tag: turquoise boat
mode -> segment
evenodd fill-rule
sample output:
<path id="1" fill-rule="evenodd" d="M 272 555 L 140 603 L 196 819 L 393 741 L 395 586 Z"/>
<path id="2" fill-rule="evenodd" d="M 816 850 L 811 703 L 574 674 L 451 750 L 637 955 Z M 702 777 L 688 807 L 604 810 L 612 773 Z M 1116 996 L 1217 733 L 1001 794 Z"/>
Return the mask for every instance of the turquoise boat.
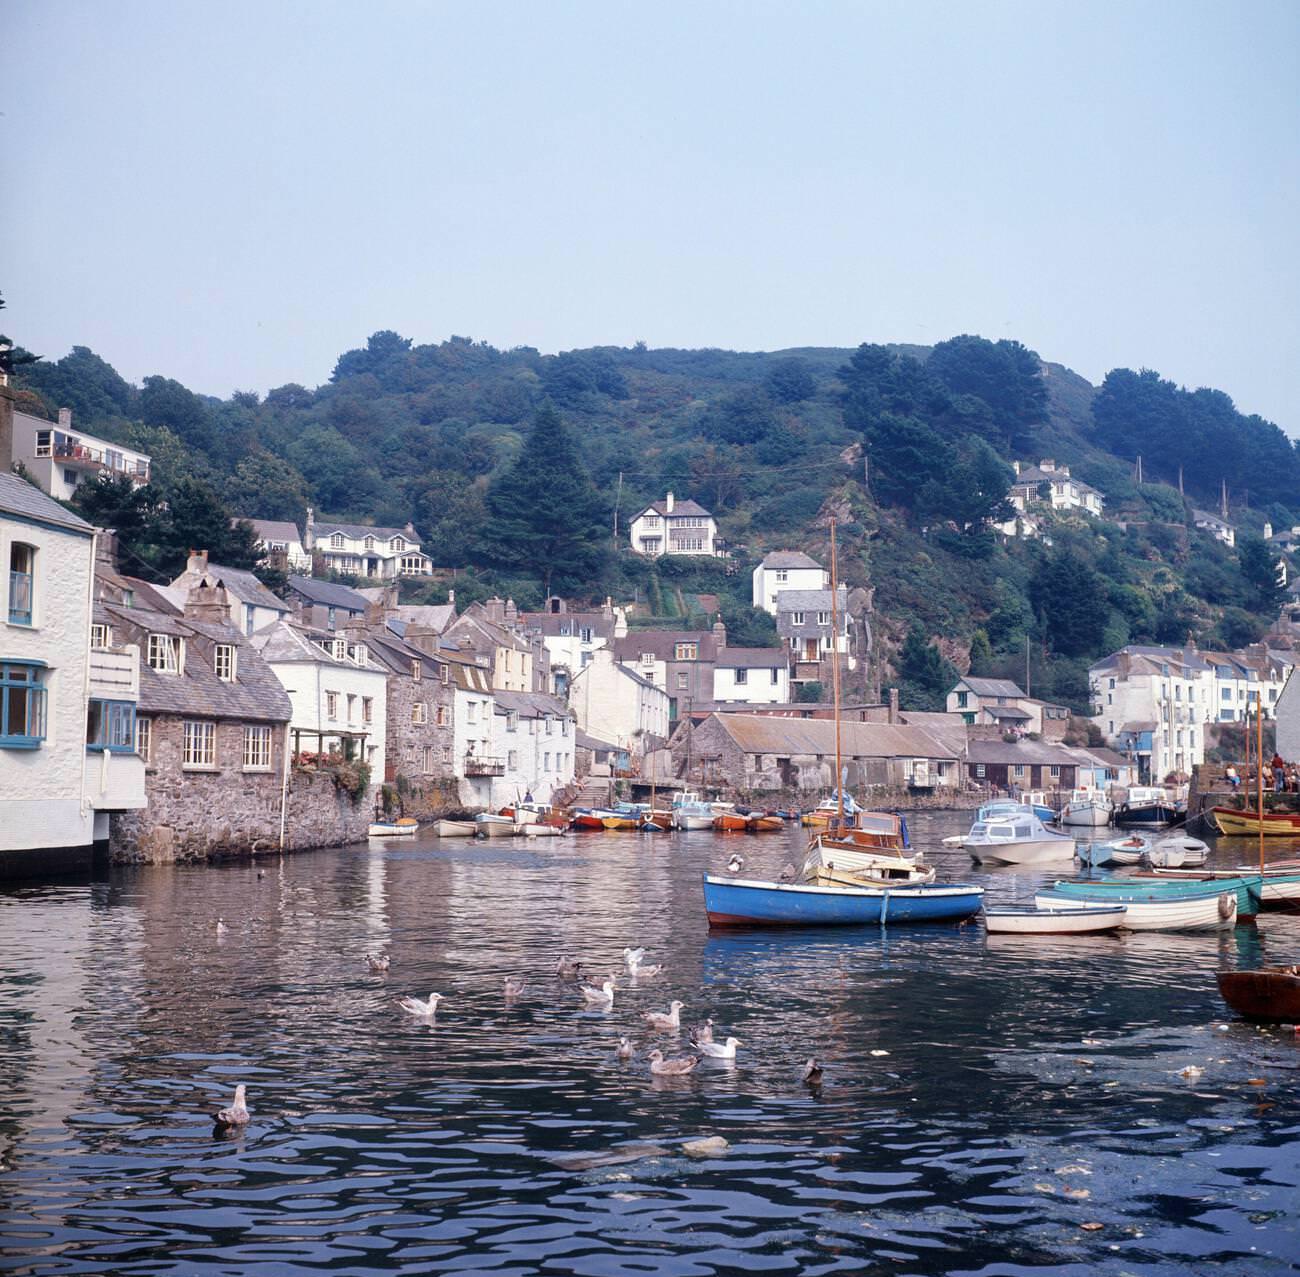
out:
<path id="1" fill-rule="evenodd" d="M 1203 894 L 1208 891 L 1232 892 L 1236 895 L 1238 921 L 1253 918 L 1259 910 L 1263 891 L 1263 880 L 1258 874 L 1228 877 L 1209 876 L 1172 879 L 1162 876 L 1127 876 L 1085 881 L 1073 880 L 1057 880 L 1053 890 L 1067 896 L 1097 900 L 1122 900 L 1126 893 L 1137 894 L 1148 899 L 1153 897 L 1175 899 Z"/>

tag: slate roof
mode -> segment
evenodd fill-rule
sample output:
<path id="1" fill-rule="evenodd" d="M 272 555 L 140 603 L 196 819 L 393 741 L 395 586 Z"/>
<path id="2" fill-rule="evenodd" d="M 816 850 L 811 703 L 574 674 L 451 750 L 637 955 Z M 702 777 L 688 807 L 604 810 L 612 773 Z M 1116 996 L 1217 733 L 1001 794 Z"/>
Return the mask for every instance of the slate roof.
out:
<path id="1" fill-rule="evenodd" d="M 717 714 L 712 717 L 745 753 L 756 754 L 835 756 L 835 722 L 830 719 L 803 719 L 773 715 Z M 847 758 L 876 757 L 912 757 L 955 760 L 958 756 L 924 729 L 910 725 L 845 722 L 840 724 L 842 754 Z"/>
<path id="2" fill-rule="evenodd" d="M 1206 670 L 1210 668 L 1201 658 L 1199 653 L 1191 652 L 1186 653 L 1180 648 L 1140 645 L 1127 645 L 1122 649 L 1103 658 L 1090 667 L 1090 671 L 1118 669 L 1120 654 L 1126 654 L 1133 659 L 1133 669 L 1139 669 L 1139 658 L 1145 658 L 1148 663 L 1141 667 L 1144 671 L 1159 673 L 1161 664 L 1175 665 L 1183 669 Z"/>
<path id="3" fill-rule="evenodd" d="M 828 587 L 814 590 L 798 589 L 777 591 L 776 601 L 779 612 L 807 611 L 831 611 L 832 599 L 832 590 Z M 842 618 L 845 614 L 847 597 L 847 587 L 841 584 L 838 588 L 838 600 L 837 607 Z"/>
<path id="4" fill-rule="evenodd" d="M 1059 469 L 1047 471 L 1036 465 L 1022 466 L 1011 487 L 1034 487 L 1043 482 L 1055 483 L 1060 482 L 1074 484 L 1082 491 L 1100 494 L 1099 490 L 1078 478 Z"/>
<path id="5" fill-rule="evenodd" d="M 590 735 L 578 727 L 574 736 L 576 747 L 593 751 L 612 752 L 627 752 L 624 748 L 612 743 L 604 741 Z"/>
<path id="6" fill-rule="evenodd" d="M 1043 742 L 1024 739 L 1013 742 L 1006 742 L 1000 739 L 974 739 L 967 742 L 967 757 L 970 763 L 1079 766 L 1079 758 L 1066 747 Z"/>
<path id="7" fill-rule="evenodd" d="M 765 556 L 760 565 L 764 569 L 820 569 L 821 565 L 805 553 L 796 551 L 772 551 Z"/>
<path id="8" fill-rule="evenodd" d="M 31 519 L 89 537 L 94 530 L 91 524 L 69 511 L 38 488 L 17 475 L 0 472 L 0 512 Z"/>
<path id="9" fill-rule="evenodd" d="M 244 603 L 285 613 L 291 610 L 289 605 L 275 595 L 250 571 L 209 564 L 200 576 L 208 578 L 210 582 L 222 583 L 233 597 Z M 173 588 L 178 587 L 190 574 L 185 573 L 173 583 Z"/>
<path id="10" fill-rule="evenodd" d="M 519 621 L 531 631 L 536 631 L 545 636 L 560 637 L 562 626 L 567 626 L 570 635 L 576 637 L 580 629 L 586 627 L 591 629 L 594 637 L 611 638 L 615 622 L 613 617 L 598 611 L 557 613 L 545 612 L 520 612 Z"/>
<path id="11" fill-rule="evenodd" d="M 298 528 L 293 522 L 256 519 L 232 519 L 232 523 L 245 522 L 252 526 L 260 540 L 267 542 L 284 542 L 291 543 L 300 542 L 301 536 Z"/>
<path id="12" fill-rule="evenodd" d="M 1026 722 L 1031 719 L 1031 715 L 1026 711 L 1014 706 L 991 705 L 983 707 L 983 712 L 990 714 L 993 718 Z"/>
<path id="13" fill-rule="evenodd" d="M 1211 512 L 1194 508 L 1192 512 L 1194 523 L 1198 526 L 1205 524 L 1222 528 L 1226 530 L 1235 530 L 1232 525 L 1218 515 Z"/>
<path id="14" fill-rule="evenodd" d="M 667 510 L 666 499 L 653 502 L 642 510 L 640 514 L 653 513 L 670 517 L 683 516 L 700 516 L 708 518 L 713 518 L 711 513 L 690 498 L 681 500 L 675 499 L 672 511 Z"/>
<path id="15" fill-rule="evenodd" d="M 1013 680 L 965 677 L 960 680 L 956 687 L 964 686 L 979 696 L 1025 698 L 1025 694 Z"/>
<path id="16" fill-rule="evenodd" d="M 329 547 L 320 545 L 321 540 L 337 533 L 342 533 L 345 537 L 361 540 L 368 536 L 372 536 L 378 541 L 388 541 L 395 537 L 401 537 L 416 548 L 420 544 L 418 536 L 412 531 L 404 528 L 395 528 L 322 521 L 314 525 L 317 548 L 327 552 Z"/>
<path id="17" fill-rule="evenodd" d="M 716 654 L 716 665 L 721 668 L 744 668 L 767 669 L 788 667 L 788 658 L 782 649 L 737 648 L 727 647 Z"/>
<path id="18" fill-rule="evenodd" d="M 653 653 L 658 660 L 673 661 L 678 659 L 675 655 L 676 644 L 680 642 L 694 642 L 698 644 L 698 659 L 702 661 L 712 661 L 716 655 L 716 645 L 712 631 L 685 631 L 642 630 L 631 632 L 622 638 L 613 641 L 614 654 L 620 662 L 637 661 L 642 653 Z"/>
<path id="19" fill-rule="evenodd" d="M 117 642 L 135 641 L 141 648 L 139 711 L 145 714 L 171 714 L 265 722 L 288 722 L 293 711 L 286 691 L 254 646 L 235 628 L 161 613 L 143 608 L 104 603 L 102 611 L 112 618 Z M 186 639 L 183 675 L 164 674 L 150 668 L 145 660 L 148 633 L 172 634 Z M 235 682 L 218 679 L 212 664 L 212 649 L 217 642 L 237 647 Z"/>
<path id="20" fill-rule="evenodd" d="M 540 718 L 548 714 L 556 718 L 573 719 L 574 713 L 563 701 L 547 693 L 498 690 L 494 692 L 497 712 L 513 711 L 523 718 Z"/>
<path id="21" fill-rule="evenodd" d="M 339 584 L 291 574 L 288 579 L 289 588 L 311 603 L 342 608 L 355 612 L 364 613 L 367 606 L 367 599 L 352 588 Z"/>

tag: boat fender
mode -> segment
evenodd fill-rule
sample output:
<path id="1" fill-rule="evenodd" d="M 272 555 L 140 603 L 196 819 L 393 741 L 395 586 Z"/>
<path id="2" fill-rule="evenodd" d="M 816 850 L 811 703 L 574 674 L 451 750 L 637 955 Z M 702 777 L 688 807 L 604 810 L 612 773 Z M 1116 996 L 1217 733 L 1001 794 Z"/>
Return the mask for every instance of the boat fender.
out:
<path id="1" fill-rule="evenodd" d="M 1218 903 L 1218 910 L 1220 918 L 1225 920 L 1230 917 L 1234 909 L 1235 901 L 1234 896 L 1228 893 L 1224 893 L 1219 896 Z"/>

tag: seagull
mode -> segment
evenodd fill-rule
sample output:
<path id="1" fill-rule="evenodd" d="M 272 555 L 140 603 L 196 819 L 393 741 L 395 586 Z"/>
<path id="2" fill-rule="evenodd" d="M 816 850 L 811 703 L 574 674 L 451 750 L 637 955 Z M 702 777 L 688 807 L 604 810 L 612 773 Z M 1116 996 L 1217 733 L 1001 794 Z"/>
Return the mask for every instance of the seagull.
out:
<path id="1" fill-rule="evenodd" d="M 416 998 L 404 997 L 398 999 L 397 1004 L 404 1010 L 413 1015 L 424 1017 L 433 1017 L 436 1013 L 438 1005 L 444 996 L 437 993 L 431 993 L 427 1002 L 423 1002 Z"/>
<path id="2" fill-rule="evenodd" d="M 219 918 L 216 925 L 216 935 L 220 938 L 225 937 L 228 933 L 228 928 L 223 918 Z"/>
<path id="3" fill-rule="evenodd" d="M 579 977 L 582 963 L 562 955 L 557 961 L 555 971 L 557 976 L 563 979 L 575 979 Z"/>
<path id="4" fill-rule="evenodd" d="M 787 863 L 780 872 L 778 881 L 782 884 L 791 884 L 795 881 L 796 873 L 795 867 L 791 864 Z"/>
<path id="5" fill-rule="evenodd" d="M 815 1057 L 809 1059 L 804 1068 L 802 1080 L 810 1086 L 820 1085 L 823 1077 L 823 1069 Z"/>
<path id="6" fill-rule="evenodd" d="M 246 1088 L 244 1084 L 237 1084 L 235 1091 L 234 1101 L 231 1106 L 219 1110 L 214 1116 L 214 1122 L 219 1129 L 229 1129 L 246 1125 L 250 1119 L 250 1115 L 245 1103 L 245 1096 Z"/>
<path id="7" fill-rule="evenodd" d="M 620 1037 L 616 1052 L 617 1058 L 621 1061 L 629 1061 L 633 1055 L 633 1048 L 629 1039 L 626 1036 Z"/>
<path id="8" fill-rule="evenodd" d="M 632 979 L 647 978 L 654 977 L 662 973 L 665 968 L 662 964 L 652 964 L 647 966 L 642 966 L 632 973 Z"/>
<path id="9" fill-rule="evenodd" d="M 366 954 L 365 959 L 369 972 L 373 974 L 387 974 L 390 966 L 390 957 L 385 954 L 376 955 Z"/>
<path id="10" fill-rule="evenodd" d="M 514 999 L 522 995 L 526 987 L 525 981 L 514 977 L 507 977 L 504 982 L 504 995 L 506 999 Z"/>
<path id="11" fill-rule="evenodd" d="M 580 985 L 581 992 L 586 1002 L 592 1004 L 613 1006 L 615 986 L 612 980 L 606 979 L 599 988 L 584 984 Z"/>
<path id="12" fill-rule="evenodd" d="M 680 1011 L 684 1005 L 681 1001 L 673 1000 L 667 1013 L 657 1012 L 650 1012 L 644 1013 L 643 1017 L 651 1027 L 664 1031 L 674 1031 L 680 1029 Z"/>
<path id="13" fill-rule="evenodd" d="M 629 974 L 636 975 L 645 955 L 644 947 L 633 948 L 625 947 L 623 953 L 626 968 Z"/>
<path id="14" fill-rule="evenodd" d="M 730 857 L 725 868 L 732 874 L 738 874 L 744 867 L 744 860 L 737 852 Z"/>
<path id="15" fill-rule="evenodd" d="M 713 1042 L 713 1022 L 710 1017 L 701 1025 L 696 1028 L 693 1041 L 697 1045 L 705 1044 Z"/>
<path id="16" fill-rule="evenodd" d="M 710 1041 L 702 1043 L 697 1041 L 692 1044 L 706 1056 L 717 1059 L 734 1060 L 736 1056 L 736 1048 L 741 1044 L 739 1040 L 733 1037 L 727 1037 L 725 1044 L 718 1044 Z"/>
<path id="17" fill-rule="evenodd" d="M 665 1058 L 661 1050 L 655 1049 L 649 1053 L 652 1074 L 658 1075 L 681 1076 L 691 1072 L 699 1065 L 699 1057 L 689 1056 L 674 1058 Z"/>

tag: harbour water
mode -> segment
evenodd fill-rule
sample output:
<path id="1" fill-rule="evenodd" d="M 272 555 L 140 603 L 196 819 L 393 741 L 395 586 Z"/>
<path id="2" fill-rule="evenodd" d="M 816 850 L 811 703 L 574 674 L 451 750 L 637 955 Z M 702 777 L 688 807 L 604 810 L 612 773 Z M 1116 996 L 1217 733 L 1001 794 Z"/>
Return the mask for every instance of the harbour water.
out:
<path id="1" fill-rule="evenodd" d="M 1042 939 L 986 936 L 979 925 L 849 932 L 709 934 L 703 918 L 700 875 L 739 848 L 757 877 L 799 860 L 802 833 L 768 836 L 594 834 L 542 840 L 396 842 L 215 867 L 118 869 L 93 881 L 12 889 L 0 896 L 0 1268 L 14 1273 L 257 1274 L 408 1272 L 696 1276 L 715 1273 L 1284 1273 L 1300 1262 L 1300 1044 L 1290 1029 L 1252 1027 L 1230 1017 L 1216 994 L 1217 969 L 1300 959 L 1300 919 L 1271 915 L 1231 933 Z M 685 1053 L 688 1037 L 648 1033 L 640 1015 L 679 998 L 688 1027 L 708 1017 L 742 1042 L 735 1068 L 713 1062 L 685 1079 L 652 1079 L 645 1052 Z M 985 883 L 991 901 L 1027 900 L 1055 871 L 980 870 L 938 840 L 969 821 L 957 813 L 916 816 L 912 834 L 947 878 Z M 560 953 L 581 957 L 596 974 L 616 968 L 624 945 L 644 945 L 663 975 L 619 988 L 613 1009 L 593 1012 L 552 970 Z M 210 1116 L 243 1080 L 254 1118 L 243 1134 L 215 1138 Z M 396 996 L 446 996 L 434 1024 L 404 1015 Z M 731 1145 L 718 1157 L 686 1156 L 682 1142 L 719 1134 Z M 813 1054 L 826 1066 L 822 1086 L 810 1091 L 799 1076 Z M 506 975 L 527 977 L 525 993 L 509 1006 L 501 993 Z M 364 954 L 390 953 L 388 977 L 367 974 Z M 613 1050 L 621 1033 L 634 1038 L 637 1058 L 620 1065 Z M 1219 850 L 1211 863 L 1238 863 L 1241 848 Z"/>

